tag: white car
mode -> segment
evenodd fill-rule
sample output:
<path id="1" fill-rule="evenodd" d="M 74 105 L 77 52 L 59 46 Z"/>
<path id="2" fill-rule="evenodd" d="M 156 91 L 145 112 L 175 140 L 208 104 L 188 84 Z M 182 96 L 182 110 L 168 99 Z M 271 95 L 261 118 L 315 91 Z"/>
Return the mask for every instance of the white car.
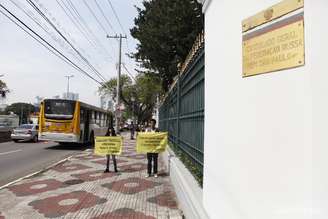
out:
<path id="1" fill-rule="evenodd" d="M 12 131 L 11 138 L 14 142 L 18 142 L 20 140 L 29 141 L 31 140 L 35 142 L 38 142 L 38 125 L 34 124 L 22 124 L 17 128 Z"/>

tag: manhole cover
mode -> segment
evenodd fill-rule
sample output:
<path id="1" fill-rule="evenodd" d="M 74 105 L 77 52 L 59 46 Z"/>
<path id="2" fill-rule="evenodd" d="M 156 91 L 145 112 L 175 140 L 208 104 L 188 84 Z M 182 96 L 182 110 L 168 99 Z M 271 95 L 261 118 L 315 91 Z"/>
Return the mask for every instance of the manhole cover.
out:
<path id="1" fill-rule="evenodd" d="M 84 181 L 79 179 L 75 179 L 73 180 L 68 180 L 64 182 L 64 184 L 69 185 L 74 185 L 83 183 Z"/>

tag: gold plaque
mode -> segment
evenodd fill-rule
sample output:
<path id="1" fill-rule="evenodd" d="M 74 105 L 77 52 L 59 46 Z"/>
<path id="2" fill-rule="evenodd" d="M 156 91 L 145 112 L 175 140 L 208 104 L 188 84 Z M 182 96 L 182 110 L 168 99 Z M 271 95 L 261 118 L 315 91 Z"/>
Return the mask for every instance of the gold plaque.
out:
<path id="1" fill-rule="evenodd" d="M 271 7 L 264 10 L 253 16 L 246 19 L 242 22 L 242 28 L 243 32 L 245 32 L 265 23 L 269 22 L 285 15 L 296 10 L 304 7 L 304 0 L 285 0 Z"/>
<path id="2" fill-rule="evenodd" d="M 305 65 L 304 44 L 304 19 L 303 12 L 292 16 L 257 30 L 243 35 L 243 77 L 251 76 L 300 66 Z"/>

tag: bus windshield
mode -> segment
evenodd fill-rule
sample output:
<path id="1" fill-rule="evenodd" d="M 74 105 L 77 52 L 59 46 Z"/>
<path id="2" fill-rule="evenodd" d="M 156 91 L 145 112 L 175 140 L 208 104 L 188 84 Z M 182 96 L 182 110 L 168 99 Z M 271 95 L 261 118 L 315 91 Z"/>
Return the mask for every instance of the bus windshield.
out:
<path id="1" fill-rule="evenodd" d="M 64 100 L 46 100 L 45 103 L 45 117 L 49 119 L 72 119 L 73 117 L 75 107 L 75 103 L 74 101 Z"/>

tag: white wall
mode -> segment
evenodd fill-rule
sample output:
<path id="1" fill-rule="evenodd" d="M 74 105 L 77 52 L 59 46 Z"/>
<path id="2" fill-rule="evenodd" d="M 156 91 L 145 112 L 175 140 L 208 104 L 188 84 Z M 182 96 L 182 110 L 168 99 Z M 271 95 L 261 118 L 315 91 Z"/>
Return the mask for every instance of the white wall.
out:
<path id="1" fill-rule="evenodd" d="M 300 219 L 306 218 L 317 219 L 328 219 L 328 213 L 328 67 L 328 32 L 327 28 L 328 14 L 328 0 L 305 0 L 305 30 L 306 66 L 242 79 L 242 46 L 241 21 L 246 18 L 280 1 L 274 0 L 245 0 L 241 1 L 225 0 L 214 0 L 206 10 L 206 23 L 205 134 L 204 204 L 211 219 Z"/>

